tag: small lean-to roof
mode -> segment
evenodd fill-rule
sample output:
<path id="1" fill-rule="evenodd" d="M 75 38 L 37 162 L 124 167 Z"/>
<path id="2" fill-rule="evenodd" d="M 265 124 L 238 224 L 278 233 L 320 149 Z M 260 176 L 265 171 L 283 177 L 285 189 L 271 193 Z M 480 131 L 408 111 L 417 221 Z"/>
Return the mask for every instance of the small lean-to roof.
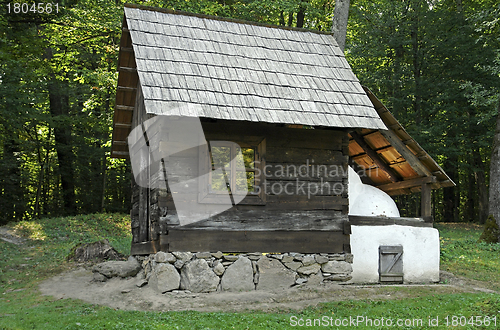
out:
<path id="1" fill-rule="evenodd" d="M 428 153 L 410 136 L 393 115 L 369 89 L 365 88 L 366 93 L 386 126 L 388 130 L 366 129 L 359 129 L 350 133 L 349 152 L 351 159 L 366 175 L 369 179 L 369 183 L 385 191 L 391 195 L 405 194 L 419 191 L 423 183 L 429 183 L 433 189 L 456 186 L 444 171 Z"/>
<path id="2" fill-rule="evenodd" d="M 141 88 L 146 112 L 153 115 L 175 115 L 205 117 L 219 119 L 307 125 L 328 127 L 386 129 L 384 125 L 346 60 L 343 53 L 330 33 L 325 33 L 246 22 L 127 4 L 125 12 L 119 62 L 119 73 L 113 142 L 119 144 L 125 142 L 125 133 L 130 132 L 131 115 L 125 111 L 133 111 L 136 88 Z"/>

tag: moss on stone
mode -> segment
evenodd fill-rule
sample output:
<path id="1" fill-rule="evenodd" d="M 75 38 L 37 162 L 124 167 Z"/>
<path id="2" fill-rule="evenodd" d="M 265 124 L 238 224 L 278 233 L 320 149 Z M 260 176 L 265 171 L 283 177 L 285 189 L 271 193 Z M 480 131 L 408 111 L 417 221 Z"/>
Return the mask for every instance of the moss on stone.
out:
<path id="1" fill-rule="evenodd" d="M 483 233 L 482 234 L 479 239 L 480 242 L 495 243 L 499 242 L 500 230 L 497 224 L 493 215 L 489 215 L 486 221 Z"/>

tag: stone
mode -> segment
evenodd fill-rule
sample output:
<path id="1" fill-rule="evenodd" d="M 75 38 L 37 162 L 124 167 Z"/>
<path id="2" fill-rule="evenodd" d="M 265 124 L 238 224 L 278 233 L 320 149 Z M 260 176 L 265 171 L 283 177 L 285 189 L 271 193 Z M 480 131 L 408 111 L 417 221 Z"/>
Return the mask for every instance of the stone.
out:
<path id="1" fill-rule="evenodd" d="M 188 262 L 183 266 L 181 270 L 180 281 L 180 288 L 186 290 L 197 293 L 204 292 L 211 292 L 216 291 L 219 283 L 220 279 L 208 265 L 205 259 L 195 259 Z"/>
<path id="2" fill-rule="evenodd" d="M 313 264 L 316 263 L 315 257 L 311 255 L 307 255 L 303 257 L 302 262 L 303 266 L 308 266 Z"/>
<path id="3" fill-rule="evenodd" d="M 285 255 L 287 256 L 283 256 L 282 261 L 284 263 L 293 262 L 294 258 L 293 256 Z"/>
<path id="4" fill-rule="evenodd" d="M 296 279 L 295 283 L 298 285 L 303 284 L 309 281 L 308 280 L 308 279 L 300 277 Z"/>
<path id="5" fill-rule="evenodd" d="M 142 263 L 142 268 L 146 268 L 146 267 L 150 262 L 150 258 L 149 256 L 143 260 Z"/>
<path id="6" fill-rule="evenodd" d="M 260 273 L 255 273 L 253 277 L 253 282 L 254 284 L 258 284 L 260 275 L 258 274 Z"/>
<path id="7" fill-rule="evenodd" d="M 311 286 L 316 286 L 321 284 L 323 280 L 323 276 L 320 271 L 317 274 L 313 274 L 309 276 L 308 281 L 308 285 Z"/>
<path id="8" fill-rule="evenodd" d="M 321 265 L 321 267 L 322 271 L 326 273 L 337 274 L 350 274 L 352 271 L 352 265 L 344 261 L 329 261 L 328 263 Z"/>
<path id="9" fill-rule="evenodd" d="M 155 261 L 159 263 L 166 263 L 166 262 L 170 263 L 174 263 L 176 260 L 175 256 L 173 254 L 160 251 L 155 256 Z"/>
<path id="10" fill-rule="evenodd" d="M 121 290 L 121 293 L 124 294 L 131 292 L 131 289 L 125 289 Z"/>
<path id="11" fill-rule="evenodd" d="M 236 261 L 239 257 L 240 256 L 234 255 L 224 255 L 224 259 L 228 261 Z"/>
<path id="12" fill-rule="evenodd" d="M 119 253 L 110 245 L 108 240 L 103 240 L 101 241 L 84 244 L 83 243 L 79 244 L 73 248 L 69 254 L 68 259 L 74 260 L 80 263 L 89 261 L 98 262 L 108 261 L 115 260 L 119 260 L 124 257 Z M 9 242 L 21 242 L 24 240 L 22 238 L 18 238 L 18 236 L 13 235 L 9 235 L 9 238 L 13 240 Z M 68 239 L 65 237 L 59 239 L 63 240 Z"/>
<path id="13" fill-rule="evenodd" d="M 139 288 L 144 286 L 148 284 L 148 281 L 144 279 L 141 279 L 136 282 L 136 286 L 139 287 Z"/>
<path id="14" fill-rule="evenodd" d="M 339 281 L 343 282 L 348 281 L 353 278 L 352 277 L 351 275 L 341 274 L 334 274 L 328 277 L 324 277 L 324 280 L 335 281 Z"/>
<path id="15" fill-rule="evenodd" d="M 145 277 L 144 270 L 142 270 L 135 276 L 136 280 L 140 280 L 145 279 Z"/>
<path id="16" fill-rule="evenodd" d="M 345 261 L 351 264 L 353 263 L 354 256 L 352 255 L 354 254 L 348 253 L 345 256 Z"/>
<path id="17" fill-rule="evenodd" d="M 254 255 L 248 255 L 248 259 L 253 260 L 251 261 L 255 261 L 259 260 L 262 256 L 263 255 L 258 256 Z"/>
<path id="18" fill-rule="evenodd" d="M 99 272 L 95 272 L 93 273 L 93 277 L 92 281 L 97 282 L 103 282 L 107 281 L 108 278 L 100 273 Z"/>
<path id="19" fill-rule="evenodd" d="M 258 262 L 257 260 L 257 265 L 259 276 L 257 287 L 258 290 L 263 290 L 272 291 L 289 288 L 291 286 L 295 283 L 295 275 L 296 273 L 291 270 L 286 268 L 279 260 L 262 257 Z"/>
<path id="20" fill-rule="evenodd" d="M 220 251 L 215 252 L 217 253 L 211 253 L 212 256 L 218 259 L 221 259 L 223 257 L 223 253 Z"/>
<path id="21" fill-rule="evenodd" d="M 318 264 L 323 264 L 328 262 L 329 260 L 328 256 L 318 255 L 317 256 L 316 254 L 315 259 Z"/>
<path id="22" fill-rule="evenodd" d="M 257 272 L 257 265 L 255 261 L 252 261 L 252 265 L 253 273 L 256 274 Z"/>
<path id="23" fill-rule="evenodd" d="M 178 259 L 180 260 L 177 260 L 174 264 L 174 265 L 177 269 L 181 269 L 184 266 L 185 262 L 185 261 Z"/>
<path id="24" fill-rule="evenodd" d="M 142 268 L 138 261 L 132 256 L 126 261 L 109 261 L 95 265 L 93 269 L 94 272 L 97 272 L 109 278 L 114 277 L 121 277 L 123 278 L 131 276 L 135 276 Z"/>
<path id="25" fill-rule="evenodd" d="M 284 263 L 285 266 L 290 269 L 296 271 L 299 267 L 303 266 L 301 262 L 291 261 L 293 262 L 290 262 Z"/>
<path id="26" fill-rule="evenodd" d="M 150 277 L 152 273 L 152 267 L 150 262 L 148 262 L 144 267 L 144 271 L 145 279 L 148 280 L 149 280 Z"/>
<path id="27" fill-rule="evenodd" d="M 228 266 L 232 264 L 234 262 L 230 261 L 226 261 L 222 262 L 223 267 L 224 266 Z"/>
<path id="28" fill-rule="evenodd" d="M 273 255 L 269 255 L 269 257 L 274 258 L 280 260 L 282 260 L 284 256 L 283 254 L 271 254 Z"/>
<path id="29" fill-rule="evenodd" d="M 172 252 L 172 253 L 176 258 L 181 260 L 185 262 L 188 261 L 192 258 L 193 254 L 190 252 Z"/>
<path id="30" fill-rule="evenodd" d="M 208 259 L 212 257 L 212 254 L 209 252 L 199 252 L 195 254 L 196 258 L 201 259 Z"/>
<path id="31" fill-rule="evenodd" d="M 334 261 L 345 261 L 345 255 L 343 254 L 330 254 L 329 256 L 329 260 Z"/>
<path id="32" fill-rule="evenodd" d="M 297 270 L 298 273 L 304 275 L 309 275 L 318 273 L 318 272 L 321 268 L 321 266 L 319 264 L 316 263 L 306 266 L 299 267 Z"/>
<path id="33" fill-rule="evenodd" d="M 180 282 L 180 276 L 176 268 L 172 264 L 168 263 L 159 263 L 153 270 L 152 274 L 149 280 L 149 284 L 154 290 L 158 292 L 163 293 L 174 290 L 179 288 Z"/>
<path id="34" fill-rule="evenodd" d="M 302 261 L 304 257 L 304 255 L 299 253 L 290 253 L 291 257 L 292 255 L 294 259 L 296 261 Z"/>
<path id="35" fill-rule="evenodd" d="M 221 287 L 222 291 L 232 291 L 237 292 L 254 290 L 255 286 L 253 281 L 254 277 L 253 274 L 252 263 L 250 259 L 246 257 L 241 257 L 237 260 L 225 270 L 224 274 L 221 279 Z"/>
<path id="36" fill-rule="evenodd" d="M 214 273 L 219 276 L 223 275 L 225 271 L 225 269 L 223 265 L 219 262 L 213 269 Z"/>

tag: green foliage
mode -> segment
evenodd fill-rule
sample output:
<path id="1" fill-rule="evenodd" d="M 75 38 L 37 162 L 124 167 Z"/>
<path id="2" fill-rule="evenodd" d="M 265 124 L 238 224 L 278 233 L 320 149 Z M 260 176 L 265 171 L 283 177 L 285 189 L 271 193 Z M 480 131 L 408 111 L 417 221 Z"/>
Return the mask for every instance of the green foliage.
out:
<path id="1" fill-rule="evenodd" d="M 497 243 L 499 242 L 500 232 L 498 225 L 492 215 L 489 215 L 485 223 L 485 225 L 484 230 L 479 239 L 479 242 L 490 243 Z"/>
<path id="2" fill-rule="evenodd" d="M 0 18 L 0 170 L 5 175 L 0 178 L 0 222 L 60 215 L 70 212 L 85 213 L 108 211 L 128 211 L 130 198 L 129 167 L 126 161 L 109 159 L 112 120 L 117 76 L 116 70 L 123 13 L 123 1 L 61 1 L 59 14 L 8 15 L 4 6 Z M 436 219 L 450 221 L 483 221 L 479 204 L 479 186 L 486 186 L 493 127 L 500 85 L 499 5 L 494 1 L 473 1 L 463 5 L 454 2 L 360 0 L 351 2 L 346 54 L 351 65 L 362 83 L 370 88 L 389 107 L 410 133 L 439 163 L 458 186 L 435 193 Z M 324 0 L 280 0 L 276 1 L 252 0 L 212 1 L 154 0 L 134 2 L 152 6 L 275 24 L 296 26 L 298 14 L 303 15 L 305 28 L 329 31 L 335 2 Z M 399 199 L 406 215 L 414 216 L 419 202 L 417 197 Z M 51 95 L 64 103 L 60 113 L 55 113 Z M 70 179 L 63 177 L 67 172 L 72 174 Z M 73 194 L 75 201 L 67 201 Z"/>
<path id="3" fill-rule="evenodd" d="M 498 58 L 499 41 L 498 37 L 498 4 L 492 7 L 489 2 L 475 2 L 470 6 L 462 8 L 456 2 L 437 2 L 411 1 L 399 2 L 379 0 L 375 1 L 357 1 L 352 3 L 348 33 L 347 56 L 360 81 L 371 89 L 385 103 L 407 130 L 441 165 L 458 187 L 436 193 L 436 220 L 455 221 L 485 221 L 480 217 L 486 206 L 479 201 L 479 185 L 485 186 L 487 182 L 484 178 L 491 149 L 491 142 L 494 130 L 495 105 L 500 89 Z M 416 209 L 419 201 L 414 199 L 409 208 Z"/>

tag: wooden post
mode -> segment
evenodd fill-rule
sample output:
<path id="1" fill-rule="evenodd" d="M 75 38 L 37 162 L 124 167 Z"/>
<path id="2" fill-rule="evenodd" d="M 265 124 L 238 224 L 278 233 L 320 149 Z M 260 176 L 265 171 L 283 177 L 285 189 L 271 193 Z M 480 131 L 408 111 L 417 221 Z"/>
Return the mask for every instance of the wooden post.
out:
<path id="1" fill-rule="evenodd" d="M 426 222 L 433 222 L 432 212 L 431 193 L 431 185 L 428 183 L 424 183 L 421 187 L 421 216 L 424 220 Z"/>

